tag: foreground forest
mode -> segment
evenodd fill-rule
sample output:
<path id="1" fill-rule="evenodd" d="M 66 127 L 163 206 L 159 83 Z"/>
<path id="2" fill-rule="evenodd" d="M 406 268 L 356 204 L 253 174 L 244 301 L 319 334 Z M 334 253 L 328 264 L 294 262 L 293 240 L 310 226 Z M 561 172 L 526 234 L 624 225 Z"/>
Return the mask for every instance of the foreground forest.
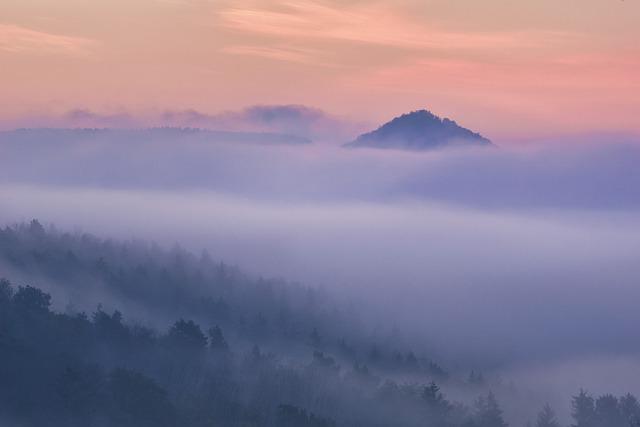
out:
<path id="1" fill-rule="evenodd" d="M 147 243 L 104 240 L 87 234 L 60 232 L 34 221 L 0 230 L 0 321 L 0 424 L 10 426 L 189 426 L 368 426 L 501 427 L 509 425 L 488 379 L 473 370 L 448 370 L 446 361 L 434 361 L 420 343 L 409 344 L 399 331 L 377 333 L 355 303 L 343 302 L 325 292 L 280 280 L 253 278 L 234 267 L 213 260 L 206 252 L 199 257 L 177 247 L 169 251 Z M 578 389 L 572 399 L 572 427 L 640 427 L 640 404 L 632 394 L 595 396 Z M 552 408 L 545 404 L 529 425 L 539 427 L 561 426 Z M 474 396 L 469 400 L 450 397 L 448 389 L 457 395 Z"/>

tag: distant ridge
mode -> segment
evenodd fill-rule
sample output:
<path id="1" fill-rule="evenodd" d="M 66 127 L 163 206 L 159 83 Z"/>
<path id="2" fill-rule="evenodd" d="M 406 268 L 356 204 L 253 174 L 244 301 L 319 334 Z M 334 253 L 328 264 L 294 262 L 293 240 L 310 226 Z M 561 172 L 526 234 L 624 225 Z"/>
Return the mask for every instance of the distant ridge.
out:
<path id="1" fill-rule="evenodd" d="M 288 144 L 295 145 L 312 143 L 308 138 L 287 134 L 264 132 L 247 132 L 212 130 L 196 128 L 172 127 L 155 127 L 139 129 L 82 128 L 23 128 L 10 131 L 0 131 L 0 142 L 9 142 L 26 144 L 35 143 L 42 144 L 53 143 L 93 141 L 111 141 L 114 136 L 118 140 L 125 140 L 135 142 L 150 142 L 162 140 L 168 138 L 186 139 L 207 142 L 250 143 L 255 144 Z"/>
<path id="2" fill-rule="evenodd" d="M 352 142 L 345 144 L 345 147 L 358 148 L 362 147 L 388 149 L 424 150 L 456 146 L 487 146 L 492 145 L 488 139 L 479 134 L 460 126 L 454 121 L 447 118 L 443 119 L 426 110 L 418 110 L 395 118 L 374 131 L 360 135 L 357 139 Z"/>

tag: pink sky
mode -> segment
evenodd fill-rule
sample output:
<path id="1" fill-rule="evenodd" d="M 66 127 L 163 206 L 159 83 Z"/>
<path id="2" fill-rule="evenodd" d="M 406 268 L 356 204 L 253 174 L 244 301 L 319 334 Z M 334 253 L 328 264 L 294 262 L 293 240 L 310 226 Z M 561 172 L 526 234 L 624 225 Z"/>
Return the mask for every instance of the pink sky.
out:
<path id="1" fill-rule="evenodd" d="M 359 120 L 378 122 L 416 108 L 428 108 L 496 139 L 514 137 L 612 130 L 640 133 L 640 0 L 542 0 L 517 2 L 504 0 L 404 0 L 384 1 L 344 0 L 5 0 L 0 17 L 0 120 L 6 122 L 30 115 L 57 114 L 80 107 L 106 113 L 128 112 L 135 114 L 191 108 L 210 113 L 257 104 L 305 104 Z"/>

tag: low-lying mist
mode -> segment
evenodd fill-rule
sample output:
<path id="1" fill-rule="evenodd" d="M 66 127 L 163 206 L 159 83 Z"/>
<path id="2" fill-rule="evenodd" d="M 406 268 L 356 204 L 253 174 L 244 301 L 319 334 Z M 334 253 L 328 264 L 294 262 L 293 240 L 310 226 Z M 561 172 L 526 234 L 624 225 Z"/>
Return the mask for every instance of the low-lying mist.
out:
<path id="1" fill-rule="evenodd" d="M 588 387 L 595 392 L 640 392 L 637 378 L 618 373 L 637 368 L 640 343 L 637 338 L 640 267 L 640 146 L 629 144 L 595 144 L 521 149 L 501 148 L 414 153 L 350 149 L 319 145 L 289 146 L 192 141 L 187 138 L 160 137 L 141 142 L 131 138 L 61 141 L 51 147 L 45 140 L 22 146 L 5 133 L 0 144 L 0 222 L 8 224 L 37 218 L 64 230 L 83 230 L 104 237 L 145 239 L 168 245 L 176 243 L 196 252 L 207 249 L 212 257 L 237 265 L 254 274 L 283 277 L 316 286 L 356 302 L 374 324 L 384 327 L 394 325 L 454 366 L 497 372 L 507 381 L 516 380 L 529 385 L 537 394 L 567 399 L 577 388 Z"/>

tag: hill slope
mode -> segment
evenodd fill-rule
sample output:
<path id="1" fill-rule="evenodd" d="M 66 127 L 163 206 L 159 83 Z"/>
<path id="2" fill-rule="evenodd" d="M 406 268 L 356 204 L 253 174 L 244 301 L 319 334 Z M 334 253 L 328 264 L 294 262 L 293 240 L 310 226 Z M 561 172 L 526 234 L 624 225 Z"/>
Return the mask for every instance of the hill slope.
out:
<path id="1" fill-rule="evenodd" d="M 398 117 L 371 132 L 361 135 L 354 141 L 345 145 L 347 147 L 358 148 L 363 147 L 393 149 L 422 150 L 455 146 L 486 146 L 491 145 L 490 141 L 479 134 L 460 126 L 456 122 L 446 118 L 443 119 L 426 110 L 419 110 Z"/>

